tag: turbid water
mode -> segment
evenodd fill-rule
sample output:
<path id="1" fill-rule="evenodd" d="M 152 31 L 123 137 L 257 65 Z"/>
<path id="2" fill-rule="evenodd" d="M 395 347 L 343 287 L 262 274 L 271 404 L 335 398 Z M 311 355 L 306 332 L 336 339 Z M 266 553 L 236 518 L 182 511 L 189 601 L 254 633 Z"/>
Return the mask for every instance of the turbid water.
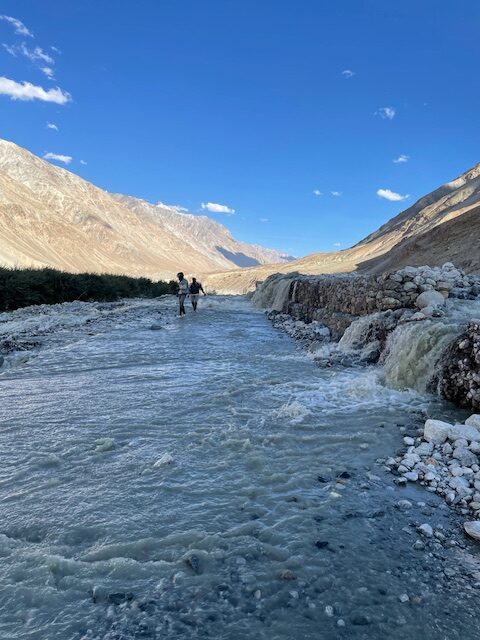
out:
<path id="1" fill-rule="evenodd" d="M 413 550 L 415 526 L 427 520 L 449 529 L 450 513 L 431 495 L 414 488 L 397 489 L 374 460 L 391 455 L 401 443 L 401 425 L 414 430 L 422 415 L 433 410 L 438 418 L 451 411 L 429 396 L 385 388 L 376 367 L 321 369 L 244 300 L 203 298 L 198 315 L 174 319 L 174 301 L 131 302 L 121 305 L 66 305 L 41 314 L 27 310 L 0 316 L 0 332 L 41 341 L 41 349 L 7 358 L 0 376 L 0 512 L 0 637 L 5 640 L 128 640 L 136 638 L 278 639 L 385 638 L 477 638 L 476 599 L 445 571 L 444 552 L 426 553 Z M 424 503 L 415 512 L 396 509 L 397 500 L 407 497 Z M 158 331 L 150 330 L 160 317 L 166 324 Z"/>

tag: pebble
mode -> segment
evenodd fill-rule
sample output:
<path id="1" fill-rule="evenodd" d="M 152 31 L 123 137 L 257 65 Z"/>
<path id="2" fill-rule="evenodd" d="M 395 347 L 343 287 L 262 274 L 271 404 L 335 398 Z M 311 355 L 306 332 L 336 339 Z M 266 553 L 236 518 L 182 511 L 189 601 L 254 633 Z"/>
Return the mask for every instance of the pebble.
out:
<path id="1" fill-rule="evenodd" d="M 410 599 L 408 595 L 409 594 L 404 593 L 399 596 L 399 599 L 401 603 L 405 603 L 409 601 Z"/>
<path id="2" fill-rule="evenodd" d="M 414 543 L 413 548 L 415 550 L 424 550 L 425 548 L 425 543 L 420 540 L 418 540 Z"/>
<path id="3" fill-rule="evenodd" d="M 341 627 L 345 627 L 345 622 L 342 618 L 338 619 L 336 625 L 337 623 L 337 626 Z"/>
<path id="4" fill-rule="evenodd" d="M 325 608 L 325 614 L 329 617 L 333 617 L 334 615 L 334 609 L 332 605 L 326 605 Z"/>

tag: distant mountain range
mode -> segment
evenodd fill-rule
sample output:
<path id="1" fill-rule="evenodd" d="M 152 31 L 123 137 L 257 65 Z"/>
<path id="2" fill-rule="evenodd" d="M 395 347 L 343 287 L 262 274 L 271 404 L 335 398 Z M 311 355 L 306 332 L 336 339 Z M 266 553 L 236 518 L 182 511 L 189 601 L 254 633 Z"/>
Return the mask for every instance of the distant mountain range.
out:
<path id="1" fill-rule="evenodd" d="M 451 182 L 443 185 L 418 201 L 351 248 L 337 252 L 312 254 L 284 265 L 263 266 L 208 275 L 206 281 L 210 288 L 225 293 L 240 293 L 254 290 L 256 281 L 264 280 L 268 275 L 277 272 L 298 272 L 306 274 L 334 273 L 355 271 L 380 273 L 405 266 L 440 265 L 449 261 L 471 273 L 480 273 L 480 163 Z"/>
<path id="2" fill-rule="evenodd" d="M 11 142 L 0 140 L 0 265 L 27 267 L 39 267 L 48 266 L 72 272 L 95 272 L 124 274 L 156 278 L 170 278 L 180 270 L 190 273 L 230 270 L 270 263 L 283 263 L 292 258 L 275 250 L 236 241 L 226 227 L 203 215 L 193 215 L 162 204 L 155 205 L 136 198 L 108 193 L 67 170 L 53 165 Z"/>

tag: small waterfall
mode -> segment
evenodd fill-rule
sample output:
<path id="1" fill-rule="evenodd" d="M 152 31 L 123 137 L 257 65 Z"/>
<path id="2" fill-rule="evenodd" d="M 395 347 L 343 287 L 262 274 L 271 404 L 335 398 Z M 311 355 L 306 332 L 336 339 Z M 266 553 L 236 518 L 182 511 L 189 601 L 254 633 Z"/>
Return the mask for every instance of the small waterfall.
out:
<path id="1" fill-rule="evenodd" d="M 252 297 L 252 302 L 255 306 L 276 311 L 282 311 L 288 299 L 291 283 L 300 275 L 297 273 L 284 274 L 278 273 L 271 276 L 259 285 Z"/>
<path id="2" fill-rule="evenodd" d="M 448 301 L 446 315 L 441 318 L 408 323 L 400 325 L 389 335 L 383 355 L 383 371 L 386 384 L 397 389 L 412 388 L 424 393 L 429 390 L 438 373 L 439 361 L 449 344 L 464 331 L 469 320 L 480 316 L 480 301 Z"/>
<path id="3" fill-rule="evenodd" d="M 383 313 L 375 313 L 369 315 L 363 316 L 354 321 L 350 325 L 345 331 L 338 344 L 341 351 L 348 352 L 365 347 L 369 341 L 373 329 L 384 315 Z"/>

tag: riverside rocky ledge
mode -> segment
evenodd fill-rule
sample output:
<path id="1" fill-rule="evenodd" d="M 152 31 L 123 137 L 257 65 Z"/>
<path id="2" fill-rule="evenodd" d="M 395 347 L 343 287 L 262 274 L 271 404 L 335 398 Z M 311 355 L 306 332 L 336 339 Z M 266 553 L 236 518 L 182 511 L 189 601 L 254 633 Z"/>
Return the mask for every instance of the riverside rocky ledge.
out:
<path id="1" fill-rule="evenodd" d="M 466 274 L 451 263 L 447 263 L 440 267 L 407 267 L 380 276 L 349 274 L 310 276 L 295 274 L 274 274 L 258 285 L 252 299 L 255 305 L 271 310 L 271 316 L 276 316 L 275 324 L 285 324 L 304 341 L 309 341 L 311 350 L 331 339 L 344 343 L 364 361 L 383 363 L 403 339 L 410 351 L 414 351 L 414 342 L 418 340 L 419 354 L 426 362 L 426 371 L 421 371 L 422 377 L 428 376 L 428 380 L 417 380 L 419 364 L 412 359 L 410 375 L 405 375 L 405 380 L 395 379 L 395 387 L 415 387 L 416 382 L 424 390 L 435 392 L 460 406 L 480 410 L 480 276 Z"/>

